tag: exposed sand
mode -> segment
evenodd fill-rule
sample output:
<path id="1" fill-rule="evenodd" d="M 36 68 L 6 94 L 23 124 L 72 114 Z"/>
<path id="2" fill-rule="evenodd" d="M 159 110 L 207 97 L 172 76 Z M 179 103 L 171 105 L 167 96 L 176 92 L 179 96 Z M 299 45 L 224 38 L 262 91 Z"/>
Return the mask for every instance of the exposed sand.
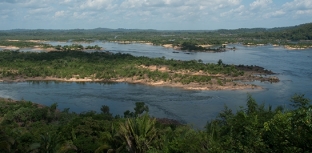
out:
<path id="1" fill-rule="evenodd" d="M 46 41 L 40 40 L 28 40 L 25 42 L 30 42 L 39 43 L 44 42 Z"/>
<path id="2" fill-rule="evenodd" d="M 173 44 L 165 44 L 163 45 L 162 46 L 162 47 L 169 48 L 171 48 L 175 50 L 180 50 L 182 48 L 178 46 L 173 46 Z"/>
<path id="3" fill-rule="evenodd" d="M 204 48 L 212 47 L 214 45 L 207 44 L 205 45 L 197 45 L 200 46 Z"/>
<path id="4" fill-rule="evenodd" d="M 34 48 L 32 49 L 40 51 L 42 50 L 43 51 L 47 51 L 47 52 L 51 51 L 55 51 L 57 49 L 53 48 L 43 48 L 39 46 L 34 46 Z"/>
<path id="5" fill-rule="evenodd" d="M 0 48 L 4 49 L 5 50 L 19 50 L 20 48 L 19 47 L 11 46 L 0 46 Z"/>
<path id="6" fill-rule="evenodd" d="M 58 51 L 57 49 L 50 47 L 52 48 L 43 48 L 40 46 L 37 45 L 33 47 L 30 47 L 31 50 L 40 51 L 44 51 L 48 52 L 53 51 Z M 17 50 L 21 49 L 21 48 L 13 46 L 0 46 L 1 49 L 6 50 Z M 84 51 L 93 50 L 91 49 L 85 49 Z M 101 50 L 104 50 L 102 47 Z M 26 48 L 28 48 L 27 46 Z"/>
<path id="7" fill-rule="evenodd" d="M 285 45 L 284 48 L 290 50 L 302 50 L 307 49 L 310 47 L 305 47 L 293 46 Z"/>
<path id="8" fill-rule="evenodd" d="M 166 44 L 162 45 L 163 47 L 168 48 L 173 48 L 173 44 Z"/>
<path id="9" fill-rule="evenodd" d="M 162 46 L 166 48 L 175 48 L 178 46 L 173 46 L 173 44 L 163 44 Z M 207 44 L 205 45 L 197 45 L 205 48 L 207 48 L 212 46 L 214 45 Z"/>
<path id="10" fill-rule="evenodd" d="M 155 45 L 153 43 L 149 42 L 143 44 L 150 45 Z"/>

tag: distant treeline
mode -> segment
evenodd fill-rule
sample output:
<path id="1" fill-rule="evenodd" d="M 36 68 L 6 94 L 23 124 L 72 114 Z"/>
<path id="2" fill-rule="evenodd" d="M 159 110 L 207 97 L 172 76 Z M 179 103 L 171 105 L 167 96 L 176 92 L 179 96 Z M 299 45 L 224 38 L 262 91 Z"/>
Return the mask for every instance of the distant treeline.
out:
<path id="1" fill-rule="evenodd" d="M 70 40 L 75 41 L 83 41 L 88 42 L 96 40 L 111 41 L 141 41 L 150 42 L 156 45 L 167 44 L 172 44 L 176 46 L 185 42 L 201 44 L 214 44 L 219 45 L 225 43 L 249 43 L 268 44 L 266 43 L 286 45 L 287 44 L 293 44 L 293 41 L 302 41 L 299 43 L 311 44 L 310 40 L 312 40 L 312 23 L 298 25 L 298 26 L 275 28 L 268 29 L 262 28 L 244 29 L 244 28 L 232 30 L 223 29 L 217 30 L 196 30 L 198 31 L 187 30 L 172 31 L 156 30 L 123 29 L 111 29 L 101 28 L 86 30 L 82 29 L 62 30 L 45 30 L 41 29 L 35 30 L 25 30 L 21 29 L 13 30 L 4 30 L 0 31 L 0 40 L 12 39 L 25 40 L 33 39 L 36 40 L 47 40 L 66 41 Z"/>

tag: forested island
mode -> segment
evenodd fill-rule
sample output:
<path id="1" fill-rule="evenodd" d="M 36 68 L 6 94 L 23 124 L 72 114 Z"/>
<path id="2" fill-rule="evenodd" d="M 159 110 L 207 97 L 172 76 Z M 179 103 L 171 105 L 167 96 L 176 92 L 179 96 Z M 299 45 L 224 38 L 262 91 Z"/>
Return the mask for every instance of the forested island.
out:
<path id="1" fill-rule="evenodd" d="M 271 76 L 266 76 L 274 73 L 259 66 L 230 65 L 224 64 L 221 59 L 216 63 L 204 63 L 200 60 L 183 61 L 170 59 L 160 58 L 136 57 L 129 54 L 123 54 L 119 53 L 115 54 L 108 52 L 93 52 L 89 53 L 81 51 L 55 51 L 38 53 L 34 52 L 2 51 L 0 54 L 0 81 L 17 81 L 44 80 L 85 82 L 89 81 L 104 82 L 118 82 L 137 83 L 156 86 L 167 86 L 178 87 L 186 89 L 205 90 L 225 90 L 262 88 L 255 85 L 245 83 L 240 81 L 250 81 L 257 80 L 261 81 L 278 82 L 278 78 Z"/>
<path id="2" fill-rule="evenodd" d="M 235 112 L 225 107 L 216 119 L 207 122 L 205 129 L 201 130 L 194 129 L 190 126 L 179 124 L 177 121 L 165 119 L 158 119 L 148 115 L 149 108 L 142 102 L 137 102 L 134 111 L 129 110 L 125 112 L 123 116 L 117 115 L 113 117 L 108 106 L 102 105 L 100 114 L 94 111 L 90 111 L 78 114 L 69 112 L 70 109 L 58 110 L 56 103 L 48 107 L 36 104 L 25 100 L 17 101 L 9 99 L 0 99 L 0 152 L 12 152 L 16 153 L 33 152 L 97 152 L 95 153 L 118 152 L 144 153 L 147 152 L 218 152 L 311 152 L 312 127 L 312 106 L 309 99 L 307 99 L 302 95 L 294 95 L 291 100 L 292 110 L 286 110 L 281 106 L 274 109 L 270 106 L 260 105 L 248 94 L 246 106 Z"/>

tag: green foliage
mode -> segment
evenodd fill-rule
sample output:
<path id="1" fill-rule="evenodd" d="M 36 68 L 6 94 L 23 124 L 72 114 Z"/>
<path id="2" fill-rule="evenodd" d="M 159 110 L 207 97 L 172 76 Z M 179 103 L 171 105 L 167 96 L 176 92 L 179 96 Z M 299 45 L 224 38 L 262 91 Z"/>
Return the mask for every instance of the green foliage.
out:
<path id="1" fill-rule="evenodd" d="M 183 42 L 181 45 L 181 49 L 184 50 L 191 50 L 189 51 L 194 50 L 204 50 L 204 48 L 200 46 L 197 45 L 199 44 L 187 42 Z"/>
<path id="2" fill-rule="evenodd" d="M 137 102 L 135 103 L 136 107 L 134 108 L 135 112 L 136 117 L 137 116 L 143 113 L 144 112 L 148 113 L 149 111 L 149 109 L 147 105 L 146 106 L 144 102 Z"/>
<path id="3" fill-rule="evenodd" d="M 310 100 L 305 98 L 304 99 L 304 95 L 301 95 L 295 94 L 291 99 L 292 104 L 291 105 L 295 108 L 305 108 L 309 107 Z"/>
<path id="4" fill-rule="evenodd" d="M 11 41 L 3 40 L 1 41 L 0 39 L 0 46 L 13 46 L 21 48 L 29 47 L 40 46 L 45 47 L 49 47 L 50 45 L 42 43 L 39 43 L 27 41 Z"/>
<path id="5" fill-rule="evenodd" d="M 220 60 L 219 58 L 218 63 L 219 66 L 223 65 L 223 63 L 221 59 Z"/>
<path id="6" fill-rule="evenodd" d="M 142 116 L 141 117 L 129 119 L 124 123 L 120 124 L 119 134 L 122 140 L 126 143 L 127 149 L 130 153 L 144 153 L 148 151 L 149 149 L 153 148 L 154 142 L 154 141 L 157 137 L 158 130 L 157 130 L 155 126 L 156 122 L 156 119 L 152 119 L 146 114 Z"/>
<path id="7" fill-rule="evenodd" d="M 147 105 L 146 106 L 144 102 L 136 102 L 135 105 L 134 112 L 132 112 L 128 110 L 124 112 L 124 117 L 127 118 L 137 117 L 145 112 L 146 113 L 150 112 L 149 111 L 149 107 Z"/>
<path id="8" fill-rule="evenodd" d="M 280 107 L 278 107 L 273 111 L 269 106 L 266 110 L 263 105 L 258 105 L 251 95 L 247 95 L 247 109 L 243 108 L 237 111 L 234 115 L 231 110 L 226 107 L 224 111 L 220 114 L 219 118 L 208 123 L 206 127 L 207 134 L 212 136 L 214 142 L 220 145 L 216 148 L 215 152 L 223 152 L 220 150 L 231 152 L 310 152 L 312 148 L 307 142 L 311 141 L 311 134 L 309 133 L 312 129 L 311 120 L 312 115 L 311 109 L 311 105 L 306 102 L 310 101 L 302 95 L 296 95 L 291 99 L 297 99 L 291 102 L 295 104 L 305 104 L 298 109 L 282 112 Z"/>
<path id="9" fill-rule="evenodd" d="M 2 127 L 0 127 L 0 152 L 9 152 L 13 151 L 12 152 L 14 151 L 11 149 L 15 142 L 15 140 L 7 135 L 3 130 L 2 132 Z"/>
<path id="10" fill-rule="evenodd" d="M 17 153 L 28 152 L 94 152 L 98 153 L 105 152 L 169 152 L 173 153 L 192 152 L 311 152 L 312 148 L 311 144 L 312 138 L 312 106 L 309 99 L 305 98 L 304 95 L 294 95 L 291 100 L 292 110 L 285 110 L 281 107 L 277 107 L 273 110 L 271 106 L 266 107 L 262 104 L 258 104 L 248 93 L 246 102 L 246 106 L 234 112 L 226 106 L 217 118 L 207 123 L 205 130 L 196 130 L 188 126 L 182 125 L 177 125 L 173 126 L 165 124 L 157 123 L 156 119 L 149 117 L 147 113 L 140 115 L 148 111 L 148 107 L 142 102 L 138 102 L 132 114 L 131 118 L 113 118 L 109 111 L 109 107 L 104 105 L 101 113 L 91 111 L 77 114 L 66 111 L 61 112 L 57 110 L 57 103 L 53 104 L 49 107 L 41 106 L 25 101 L 16 101 L 0 99 L 0 152 L 15 152 Z"/>

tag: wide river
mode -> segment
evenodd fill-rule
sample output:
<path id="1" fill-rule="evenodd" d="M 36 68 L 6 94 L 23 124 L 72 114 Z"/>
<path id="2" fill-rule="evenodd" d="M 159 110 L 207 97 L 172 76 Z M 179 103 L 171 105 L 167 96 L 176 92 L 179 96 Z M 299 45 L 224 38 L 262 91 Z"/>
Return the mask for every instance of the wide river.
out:
<path id="1" fill-rule="evenodd" d="M 278 83 L 270 83 L 252 82 L 265 88 L 262 90 L 247 90 L 225 91 L 193 91 L 176 88 L 166 87 L 156 87 L 136 84 L 118 83 L 71 83 L 49 82 L 36 82 L 0 83 L 0 97 L 9 98 L 19 100 L 23 99 L 46 105 L 58 102 L 59 109 L 70 108 L 70 110 L 78 113 L 93 110 L 99 112 L 102 105 L 108 105 L 111 111 L 114 115 L 118 114 L 122 115 L 125 110 L 133 110 L 135 102 L 144 102 L 149 106 L 151 115 L 160 118 L 164 117 L 178 120 L 192 125 L 196 128 L 203 128 L 207 121 L 214 119 L 223 109 L 225 105 L 234 110 L 240 109 L 240 106 L 245 106 L 247 94 L 250 93 L 256 100 L 260 104 L 271 105 L 275 107 L 279 105 L 285 106 L 286 109 L 290 109 L 289 105 L 290 99 L 295 93 L 304 94 L 307 98 L 312 99 L 312 49 L 302 50 L 287 50 L 281 47 L 266 46 L 250 47 L 235 44 L 237 51 L 230 51 L 219 53 L 198 53 L 186 54 L 182 52 L 178 53 L 173 53 L 174 50 L 161 47 L 142 44 L 129 44 L 125 45 L 121 44 L 105 42 L 96 42 L 82 45 L 98 45 L 105 48 L 105 51 L 127 53 L 137 56 L 162 57 L 184 60 L 201 60 L 207 63 L 216 63 L 220 59 L 227 64 L 257 65 L 273 71 L 282 80 Z M 71 43 L 53 42 L 49 43 L 53 45 L 67 45 Z M 22 51 L 35 51 L 30 49 L 22 49 Z"/>

